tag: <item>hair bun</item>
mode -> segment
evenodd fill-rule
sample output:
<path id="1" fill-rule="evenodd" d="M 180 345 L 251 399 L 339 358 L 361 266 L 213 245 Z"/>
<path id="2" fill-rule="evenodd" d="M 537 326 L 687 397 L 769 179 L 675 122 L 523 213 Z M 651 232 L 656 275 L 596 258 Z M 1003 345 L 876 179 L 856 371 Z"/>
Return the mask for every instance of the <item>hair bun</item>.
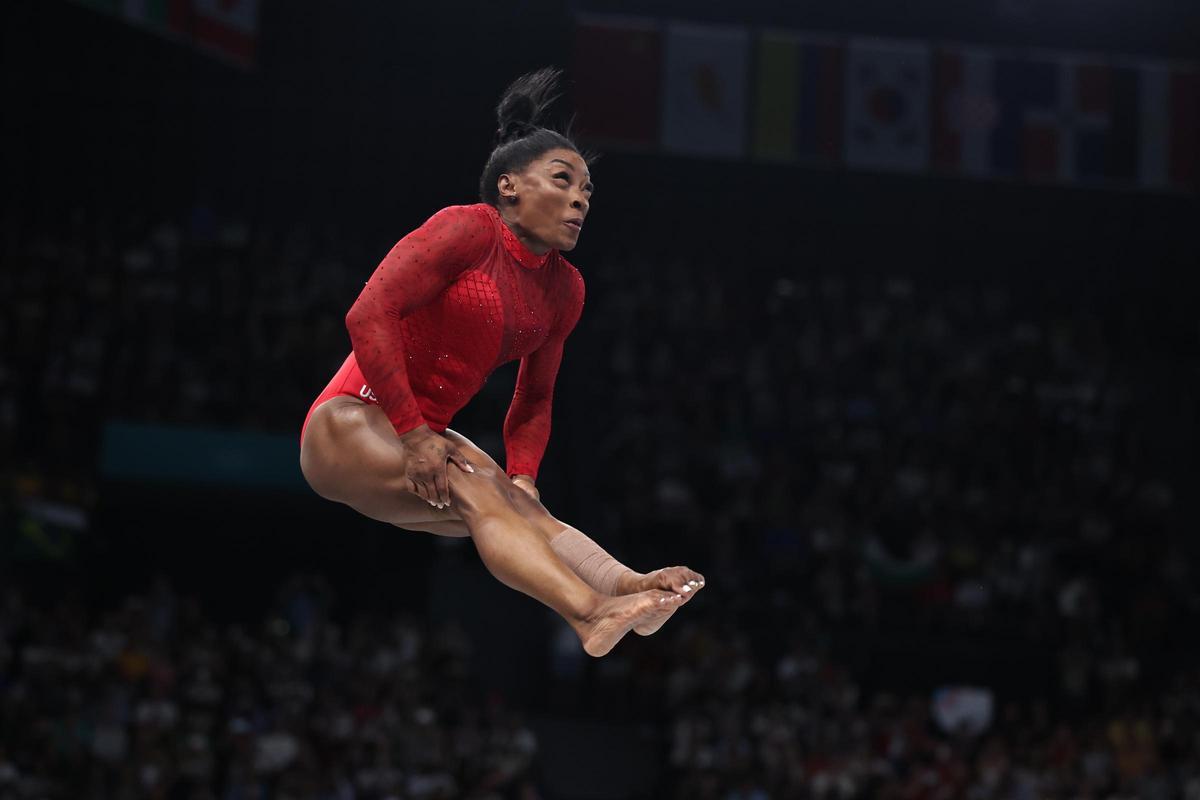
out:
<path id="1" fill-rule="evenodd" d="M 505 91 L 497 107 L 497 144 L 502 144 L 525 136 L 537 130 L 548 109 L 559 96 L 558 86 L 562 71 L 553 67 L 547 67 L 517 78 Z"/>

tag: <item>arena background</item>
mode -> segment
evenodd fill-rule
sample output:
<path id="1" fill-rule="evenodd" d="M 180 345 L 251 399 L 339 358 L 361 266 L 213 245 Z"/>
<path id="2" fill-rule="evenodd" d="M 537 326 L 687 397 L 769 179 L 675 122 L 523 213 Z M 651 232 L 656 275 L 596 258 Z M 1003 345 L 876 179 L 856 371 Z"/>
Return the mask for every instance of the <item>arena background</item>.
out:
<path id="1" fill-rule="evenodd" d="M 1200 686 L 1196 669 L 1197 312 L 1196 80 L 1184 97 L 1191 164 L 1171 187 L 856 169 L 849 165 L 696 157 L 592 137 L 580 89 L 626 73 L 620 63 L 580 62 L 582 26 L 702 25 L 1041 50 L 1163 61 L 1191 75 L 1200 56 L 1200 12 L 1187 2 L 1116 3 L 838 4 L 551 3 L 46 3 L 4 6 L 3 249 L 0 396 L 4 488 L 0 544 L 0 797 L 837 797 L 1200 796 Z M 389 245 L 444 205 L 474 201 L 500 92 L 517 75 L 548 64 L 563 66 L 585 143 L 601 151 L 589 227 L 571 257 L 589 285 L 584 316 L 568 343 L 539 487 L 547 505 L 638 570 L 682 563 L 706 573 L 710 586 L 653 638 L 632 637 L 601 661 L 587 659 L 553 614 L 490 578 L 469 543 L 385 528 L 314 496 L 298 476 L 296 439 L 307 408 L 350 347 L 341 318 Z M 503 368 L 452 425 L 496 456 L 516 366 Z M 204 13 L 236 15 L 250 5 L 250 28 L 212 33 Z M 937 704 L 967 721 L 950 733 Z"/>

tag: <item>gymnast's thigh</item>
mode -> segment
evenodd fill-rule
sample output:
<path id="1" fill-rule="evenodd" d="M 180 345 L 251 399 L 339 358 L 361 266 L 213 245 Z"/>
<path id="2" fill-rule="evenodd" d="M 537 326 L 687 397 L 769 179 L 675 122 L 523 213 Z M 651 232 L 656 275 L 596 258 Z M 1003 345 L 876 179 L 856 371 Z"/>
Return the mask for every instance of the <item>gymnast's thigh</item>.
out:
<path id="1" fill-rule="evenodd" d="M 377 406 L 349 396 L 335 396 L 315 408 L 307 425 L 301 448 L 301 469 L 310 486 L 322 497 L 349 505 L 366 516 L 403 527 L 410 522 L 461 520 L 453 508 L 437 509 L 409 489 L 406 474 L 407 452 L 382 409 Z"/>

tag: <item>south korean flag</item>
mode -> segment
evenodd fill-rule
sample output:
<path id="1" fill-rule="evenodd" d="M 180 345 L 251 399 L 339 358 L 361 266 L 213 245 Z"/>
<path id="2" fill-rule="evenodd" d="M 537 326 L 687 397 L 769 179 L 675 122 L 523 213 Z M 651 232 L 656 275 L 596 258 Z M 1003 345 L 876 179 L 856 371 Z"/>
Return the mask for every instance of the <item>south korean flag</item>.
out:
<path id="1" fill-rule="evenodd" d="M 847 93 L 845 139 L 847 165 L 852 167 L 893 171 L 918 172 L 928 169 L 930 153 L 930 50 L 927 45 L 872 39 L 851 40 L 847 62 Z"/>

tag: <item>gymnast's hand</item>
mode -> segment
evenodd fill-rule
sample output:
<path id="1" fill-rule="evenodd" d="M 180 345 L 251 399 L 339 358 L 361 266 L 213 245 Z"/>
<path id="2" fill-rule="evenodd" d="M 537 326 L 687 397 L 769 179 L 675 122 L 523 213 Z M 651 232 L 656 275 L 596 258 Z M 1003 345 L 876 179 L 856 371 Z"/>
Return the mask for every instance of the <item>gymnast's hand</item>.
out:
<path id="1" fill-rule="evenodd" d="M 438 509 L 450 506 L 450 499 L 447 476 L 447 462 L 451 461 L 465 472 L 474 472 L 474 468 L 451 441 L 430 429 L 426 423 L 399 437 L 405 449 L 405 477 L 409 490 L 421 497 Z"/>

